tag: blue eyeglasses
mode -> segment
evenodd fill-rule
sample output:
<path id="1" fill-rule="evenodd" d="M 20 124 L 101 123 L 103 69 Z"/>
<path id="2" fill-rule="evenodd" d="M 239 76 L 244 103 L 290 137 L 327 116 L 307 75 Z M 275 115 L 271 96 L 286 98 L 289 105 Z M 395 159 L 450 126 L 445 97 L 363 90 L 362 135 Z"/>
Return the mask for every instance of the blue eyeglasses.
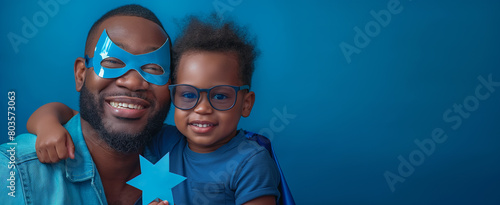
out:
<path id="1" fill-rule="evenodd" d="M 231 109 L 235 104 L 237 99 L 237 95 L 238 91 L 243 90 L 248 90 L 250 86 L 246 85 L 240 86 L 223 85 L 219 85 L 212 87 L 208 89 L 200 89 L 188 84 L 178 84 L 174 85 L 169 85 L 170 95 L 171 93 L 171 99 L 175 107 L 182 110 L 188 110 L 194 108 L 198 104 L 200 97 L 200 92 L 206 92 L 210 104 L 215 110 L 223 111 Z"/>

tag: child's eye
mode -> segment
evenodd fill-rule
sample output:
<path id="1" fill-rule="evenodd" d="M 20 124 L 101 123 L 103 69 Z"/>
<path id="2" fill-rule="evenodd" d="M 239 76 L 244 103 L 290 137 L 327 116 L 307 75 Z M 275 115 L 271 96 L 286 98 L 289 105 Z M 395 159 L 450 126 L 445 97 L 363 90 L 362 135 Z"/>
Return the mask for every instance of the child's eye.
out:
<path id="1" fill-rule="evenodd" d="M 229 97 L 223 94 L 215 94 L 212 98 L 215 100 L 223 100 L 228 98 Z"/>
<path id="2" fill-rule="evenodd" d="M 183 93 L 182 92 L 181 97 L 191 99 L 197 98 L 197 95 L 195 93 L 185 92 L 187 93 Z"/>

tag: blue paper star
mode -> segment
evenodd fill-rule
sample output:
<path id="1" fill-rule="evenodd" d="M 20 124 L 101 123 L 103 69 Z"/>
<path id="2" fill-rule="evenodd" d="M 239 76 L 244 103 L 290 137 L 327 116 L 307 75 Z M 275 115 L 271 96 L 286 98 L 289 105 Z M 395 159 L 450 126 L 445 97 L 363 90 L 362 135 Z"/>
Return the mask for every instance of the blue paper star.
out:
<path id="1" fill-rule="evenodd" d="M 130 185 L 142 190 L 142 198 L 143 204 L 147 204 L 158 198 L 163 200 L 167 200 L 170 204 L 174 204 L 173 197 L 171 189 L 186 179 L 185 177 L 170 172 L 169 165 L 169 153 L 164 156 L 154 165 L 146 159 L 140 155 L 141 174 L 127 182 Z"/>

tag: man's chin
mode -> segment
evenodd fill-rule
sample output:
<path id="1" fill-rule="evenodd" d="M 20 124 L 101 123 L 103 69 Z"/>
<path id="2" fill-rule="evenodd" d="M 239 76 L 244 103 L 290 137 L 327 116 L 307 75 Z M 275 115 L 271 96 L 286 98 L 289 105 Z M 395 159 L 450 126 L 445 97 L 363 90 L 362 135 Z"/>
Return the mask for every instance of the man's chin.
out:
<path id="1" fill-rule="evenodd" d="M 146 131 L 144 127 L 138 128 L 140 127 L 126 127 L 120 128 L 120 126 L 116 126 L 112 129 L 108 129 L 100 130 L 100 134 L 101 138 L 109 147 L 118 152 L 123 153 L 132 153 L 139 152 L 143 147 L 149 143 L 152 138 L 152 134 Z"/>
<path id="2" fill-rule="evenodd" d="M 137 125 L 138 123 L 134 124 L 115 124 L 111 127 L 105 127 L 106 132 L 110 135 L 125 136 L 136 136 L 141 134 L 146 129 L 146 125 L 141 126 Z"/>
<path id="3" fill-rule="evenodd" d="M 109 109 L 105 109 L 103 104 L 99 104 L 98 102 L 105 102 L 104 97 L 94 95 L 88 91 L 85 85 L 82 88 L 80 95 L 80 112 L 82 119 L 88 122 L 95 131 L 99 134 L 101 138 L 110 148 L 122 153 L 131 153 L 140 151 L 152 140 L 161 129 L 163 123 L 168 113 L 170 106 L 163 106 L 158 111 L 149 113 L 139 116 L 139 119 L 124 119 L 112 114 Z M 154 103 L 152 103 L 150 109 L 154 108 Z"/>

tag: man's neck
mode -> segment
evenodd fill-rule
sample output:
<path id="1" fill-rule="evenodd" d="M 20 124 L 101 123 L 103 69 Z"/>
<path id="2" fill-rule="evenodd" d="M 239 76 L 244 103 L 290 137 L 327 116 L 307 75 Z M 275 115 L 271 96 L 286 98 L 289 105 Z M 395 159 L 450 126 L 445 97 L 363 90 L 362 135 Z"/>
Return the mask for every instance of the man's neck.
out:
<path id="1" fill-rule="evenodd" d="M 125 201 L 125 204 L 132 204 L 140 197 L 141 191 L 125 183 L 140 174 L 140 167 L 139 152 L 135 153 L 120 153 L 108 146 L 107 143 L 102 140 L 100 136 L 85 120 L 81 119 L 82 133 L 89 151 L 96 166 L 104 188 L 108 204 L 118 204 Z"/>

